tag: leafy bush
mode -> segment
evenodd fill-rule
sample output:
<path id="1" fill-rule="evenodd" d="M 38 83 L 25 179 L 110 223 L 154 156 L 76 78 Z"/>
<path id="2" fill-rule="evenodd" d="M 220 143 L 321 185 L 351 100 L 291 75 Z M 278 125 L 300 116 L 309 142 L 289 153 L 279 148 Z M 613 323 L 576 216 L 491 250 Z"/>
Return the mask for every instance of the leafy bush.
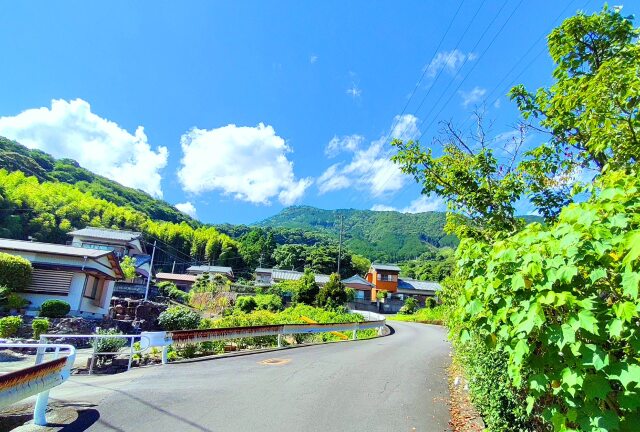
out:
<path id="1" fill-rule="evenodd" d="M 18 316 L 7 316 L 9 317 L 0 318 L 0 337 L 7 338 L 15 336 L 23 323 L 22 317 Z"/>
<path id="2" fill-rule="evenodd" d="M 253 296 L 238 296 L 235 303 L 235 308 L 241 312 L 248 313 L 252 311 L 257 308 L 257 303 Z"/>
<path id="3" fill-rule="evenodd" d="M 297 284 L 297 291 L 292 294 L 294 294 L 293 301 L 297 303 L 303 303 L 309 305 L 315 304 L 317 295 L 319 291 L 319 287 L 315 281 L 315 277 L 313 272 L 308 268 L 306 268 L 303 275 L 299 280 Z"/>
<path id="4" fill-rule="evenodd" d="M 172 282 L 166 281 L 157 284 L 157 286 L 161 295 L 169 298 L 175 301 L 185 304 L 189 302 L 189 294 L 181 290 Z"/>
<path id="5" fill-rule="evenodd" d="M 437 304 L 437 303 L 436 299 L 432 297 L 429 297 L 425 299 L 425 307 L 428 308 L 434 308 Z"/>
<path id="6" fill-rule="evenodd" d="M 122 348 L 127 345 L 127 339 L 123 338 L 112 338 L 97 338 L 96 351 L 102 353 L 113 352 L 118 352 Z M 101 335 L 122 335 L 122 333 L 116 329 L 99 329 L 96 334 Z"/>
<path id="7" fill-rule="evenodd" d="M 167 309 L 159 315 L 158 322 L 163 329 L 168 331 L 175 330 L 197 329 L 199 326 L 201 318 L 199 314 L 196 312 L 180 306 L 176 306 Z"/>
<path id="8" fill-rule="evenodd" d="M 41 304 L 39 316 L 43 317 L 56 318 L 64 317 L 68 314 L 70 310 L 70 306 L 67 302 L 60 300 L 46 300 Z"/>
<path id="9" fill-rule="evenodd" d="M 0 285 L 0 305 L 6 305 L 7 302 L 10 294 L 11 294 L 11 289 L 5 286 Z"/>
<path id="10" fill-rule="evenodd" d="M 415 313 L 418 309 L 419 307 L 419 303 L 413 297 L 409 297 L 405 300 L 404 304 L 398 313 L 400 314 L 407 315 Z"/>
<path id="11" fill-rule="evenodd" d="M 45 333 L 49 330 L 50 324 L 47 318 L 37 318 L 32 321 L 33 339 L 39 340 L 41 334 Z"/>
<path id="12" fill-rule="evenodd" d="M 30 262 L 24 258 L 18 256 L 0 252 L 0 286 L 5 286 L 14 291 L 25 291 L 31 282 L 32 272 L 32 266 Z"/>
<path id="13" fill-rule="evenodd" d="M 29 304 L 29 302 L 18 294 L 16 293 L 11 293 L 7 296 L 6 301 L 6 306 L 10 309 L 20 310 Z"/>
<path id="14" fill-rule="evenodd" d="M 391 320 L 412 322 L 416 322 L 441 325 L 445 321 L 446 309 L 440 306 L 432 308 L 423 308 L 419 309 L 412 314 L 403 314 L 399 312 L 396 316 L 388 316 L 387 319 Z"/>
<path id="15" fill-rule="evenodd" d="M 336 273 L 330 274 L 329 280 L 320 290 L 317 296 L 317 306 L 333 309 L 342 306 L 347 302 L 347 298 L 348 296 L 344 285 L 340 280 L 340 276 Z"/>
<path id="16" fill-rule="evenodd" d="M 276 312 L 282 309 L 282 300 L 280 296 L 273 294 L 264 294 L 260 295 L 255 295 L 254 299 L 256 303 L 256 309 L 261 310 L 266 310 Z"/>
<path id="17" fill-rule="evenodd" d="M 134 279 L 136 276 L 136 272 L 134 260 L 131 256 L 125 256 L 120 263 L 121 268 L 125 279 Z"/>
<path id="18" fill-rule="evenodd" d="M 557 430 L 632 430 L 637 426 L 640 403 L 640 331 L 637 324 L 640 317 L 640 177 L 638 173 L 614 172 L 603 175 L 597 182 L 591 198 L 587 202 L 565 206 L 555 224 L 545 226 L 535 223 L 507 239 L 490 243 L 465 239 L 459 249 L 460 277 L 467 280 L 458 290 L 453 311 L 454 335 L 458 346 L 485 342 L 495 355 L 504 358 L 513 396 L 526 392 L 526 411 Z M 467 369 L 487 369 L 477 365 L 482 356 L 472 354 L 468 359 Z M 502 414 L 491 411 L 489 415 L 495 415 L 506 421 Z M 479 381 L 494 379 L 477 375 Z"/>

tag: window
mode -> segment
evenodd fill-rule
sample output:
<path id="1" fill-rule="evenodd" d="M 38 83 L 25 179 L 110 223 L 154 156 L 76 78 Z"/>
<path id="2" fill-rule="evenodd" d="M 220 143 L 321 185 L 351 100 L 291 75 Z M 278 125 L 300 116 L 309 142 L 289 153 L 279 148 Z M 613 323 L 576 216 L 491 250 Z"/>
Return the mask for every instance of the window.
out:
<path id="1" fill-rule="evenodd" d="M 382 275 L 379 273 L 377 273 L 377 280 L 382 280 Z"/>
<path id="2" fill-rule="evenodd" d="M 92 276 L 87 276 L 85 282 L 84 297 L 92 299 L 97 299 L 102 287 L 102 280 Z"/>
<path id="3" fill-rule="evenodd" d="M 396 280 L 396 275 L 390 274 L 386 274 L 382 275 L 378 274 L 378 280 L 387 281 L 391 281 L 391 282 Z M 383 277 L 380 277 L 381 276 Z"/>
<path id="4" fill-rule="evenodd" d="M 356 290 L 355 294 L 355 298 L 361 300 L 363 300 L 365 298 L 364 291 L 358 290 Z"/>
<path id="5" fill-rule="evenodd" d="M 38 293 L 44 293 L 56 295 L 66 295 L 69 293 L 71 281 L 73 276 L 73 272 L 43 269 L 34 268 L 32 272 L 32 280 L 25 292 Z"/>

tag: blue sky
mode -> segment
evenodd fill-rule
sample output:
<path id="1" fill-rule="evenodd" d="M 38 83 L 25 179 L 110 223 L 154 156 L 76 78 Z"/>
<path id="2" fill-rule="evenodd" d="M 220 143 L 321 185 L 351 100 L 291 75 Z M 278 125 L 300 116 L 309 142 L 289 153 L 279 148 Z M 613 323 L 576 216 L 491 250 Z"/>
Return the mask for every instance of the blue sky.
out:
<path id="1" fill-rule="evenodd" d="M 419 196 L 419 187 L 389 163 L 388 135 L 414 138 L 424 133 L 422 142 L 429 143 L 437 130 L 437 121 L 450 119 L 465 125 L 474 106 L 486 101 L 486 115 L 493 123 L 492 136 L 503 136 L 519 118 L 513 105 L 504 96 L 513 80 L 533 88 L 549 84 L 553 66 L 540 37 L 579 8 L 592 13 L 603 5 L 597 1 L 457 1 L 445 2 L 421 1 L 215 2 L 203 1 L 155 2 L 1 2 L 0 51 L 4 60 L 0 73 L 0 134 L 61 157 L 73 157 L 86 167 L 128 185 L 143 189 L 208 222 L 250 223 L 274 214 L 287 205 L 302 204 L 326 208 L 398 209 L 404 211 L 443 209 L 437 199 Z M 629 2 L 623 12 L 633 14 L 638 10 Z"/>

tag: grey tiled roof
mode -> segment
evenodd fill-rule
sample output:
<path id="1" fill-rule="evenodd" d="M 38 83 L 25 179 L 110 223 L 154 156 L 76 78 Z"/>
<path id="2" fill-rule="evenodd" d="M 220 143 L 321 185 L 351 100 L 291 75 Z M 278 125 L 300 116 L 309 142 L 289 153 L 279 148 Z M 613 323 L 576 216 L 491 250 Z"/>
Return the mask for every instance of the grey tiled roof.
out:
<path id="1" fill-rule="evenodd" d="M 0 238 L 0 249 L 9 250 L 28 252 L 81 257 L 98 258 L 112 253 L 111 251 L 94 249 L 89 249 L 77 247 L 55 244 L 16 240 Z"/>
<path id="2" fill-rule="evenodd" d="M 261 269 L 264 273 L 269 272 L 266 270 L 270 270 L 274 281 L 291 280 L 299 280 L 304 273 L 296 271 L 291 270 L 277 269 Z M 315 279 L 316 283 L 321 283 L 323 284 L 329 282 L 329 276 L 322 274 L 315 274 Z"/>
<path id="3" fill-rule="evenodd" d="M 141 233 L 137 232 L 122 230 L 118 230 L 96 227 L 87 227 L 85 228 L 69 232 L 68 235 L 75 236 L 79 236 L 98 239 L 104 239 L 126 241 L 131 241 L 141 237 Z"/>
<path id="4" fill-rule="evenodd" d="M 371 265 L 375 270 L 390 271 L 400 272 L 401 270 L 398 266 L 389 264 L 379 264 L 375 263 Z"/>
<path id="5" fill-rule="evenodd" d="M 204 272 L 213 273 L 223 273 L 232 274 L 232 268 L 223 266 L 190 266 L 187 270 L 187 272 L 198 273 L 206 273 Z"/>
<path id="6" fill-rule="evenodd" d="M 435 292 L 441 290 L 441 286 L 438 282 L 421 281 L 410 279 L 398 279 L 398 290 L 411 290 L 424 291 Z"/>
<path id="7" fill-rule="evenodd" d="M 368 286 L 373 287 L 374 285 L 365 279 L 360 276 L 357 274 L 341 281 L 345 284 L 350 284 L 348 283 L 355 284 L 365 285 Z"/>

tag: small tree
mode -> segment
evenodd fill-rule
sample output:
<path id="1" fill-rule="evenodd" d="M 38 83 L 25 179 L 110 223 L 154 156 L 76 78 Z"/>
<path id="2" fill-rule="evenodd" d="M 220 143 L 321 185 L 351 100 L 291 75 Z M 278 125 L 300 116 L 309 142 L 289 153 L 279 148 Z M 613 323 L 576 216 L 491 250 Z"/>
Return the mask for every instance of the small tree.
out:
<path id="1" fill-rule="evenodd" d="M 0 252 L 0 286 L 5 286 L 14 291 L 25 291 L 31 282 L 32 272 L 32 266 L 30 262 L 24 258 L 14 255 L 3 253 Z"/>
<path id="2" fill-rule="evenodd" d="M 253 296 L 238 296 L 235 303 L 235 308 L 245 313 L 249 313 L 256 309 L 257 305 L 256 301 Z"/>
<path id="3" fill-rule="evenodd" d="M 419 306 L 418 302 L 412 297 L 408 297 L 405 301 L 403 306 L 402 307 L 399 311 L 400 314 L 412 314 L 416 312 L 418 310 Z"/>
<path id="4" fill-rule="evenodd" d="M 200 323 L 201 318 L 199 314 L 184 307 L 176 306 L 168 309 L 160 314 L 158 321 L 160 325 L 163 329 L 168 331 L 177 330 L 197 329 Z"/>
<path id="5" fill-rule="evenodd" d="M 333 309 L 344 305 L 347 301 L 348 295 L 343 284 L 340 279 L 340 277 L 336 272 L 330 275 L 329 280 L 320 290 L 317 296 L 317 302 L 318 306 Z"/>
<path id="6" fill-rule="evenodd" d="M 302 303 L 306 304 L 311 305 L 315 304 L 317 296 L 319 292 L 319 287 L 315 281 L 315 277 L 311 269 L 307 268 L 302 276 L 298 282 L 298 287 L 297 292 L 294 293 L 294 302 L 298 303 Z"/>
<path id="7" fill-rule="evenodd" d="M 135 278 L 136 274 L 135 265 L 132 257 L 128 256 L 125 256 L 122 261 L 121 260 L 120 266 L 123 272 L 125 279 L 131 279 Z"/>

